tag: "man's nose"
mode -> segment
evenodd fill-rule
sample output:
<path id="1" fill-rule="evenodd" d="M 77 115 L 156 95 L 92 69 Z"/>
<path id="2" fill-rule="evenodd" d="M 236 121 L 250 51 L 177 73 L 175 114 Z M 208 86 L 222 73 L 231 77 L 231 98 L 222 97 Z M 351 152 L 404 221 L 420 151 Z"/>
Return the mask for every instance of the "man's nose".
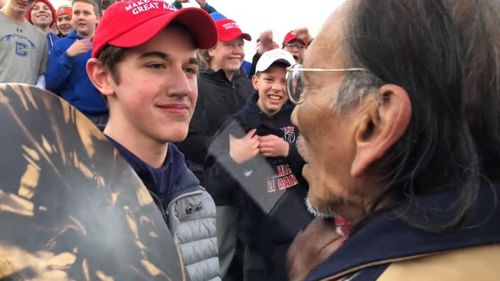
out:
<path id="1" fill-rule="evenodd" d="M 184 69 L 181 68 L 172 73 L 170 78 L 172 82 L 170 86 L 169 92 L 174 94 L 176 95 L 185 96 L 192 92 L 193 91 L 192 86 L 184 70 Z"/>

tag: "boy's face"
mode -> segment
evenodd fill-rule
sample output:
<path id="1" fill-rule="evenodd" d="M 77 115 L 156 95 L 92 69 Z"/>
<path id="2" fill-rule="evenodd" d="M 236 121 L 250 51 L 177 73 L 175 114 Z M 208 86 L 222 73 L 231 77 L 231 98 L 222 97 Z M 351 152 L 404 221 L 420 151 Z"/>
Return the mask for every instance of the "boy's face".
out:
<path id="1" fill-rule="evenodd" d="M 51 24 L 53 20 L 52 13 L 48 5 L 41 1 L 39 1 L 34 4 L 32 9 L 31 12 L 31 18 L 34 26 L 48 26 Z"/>
<path id="2" fill-rule="evenodd" d="M 211 68 L 215 70 L 223 69 L 225 71 L 229 71 L 233 72 L 239 70 L 243 62 L 245 56 L 244 49 L 244 42 L 242 38 L 237 38 L 232 41 L 226 42 L 218 41 L 214 48 L 209 49 L 209 54 L 211 58 Z"/>
<path id="3" fill-rule="evenodd" d="M 258 91 L 259 97 L 257 104 L 262 111 L 269 116 L 279 112 L 288 99 L 286 91 L 285 81 L 286 69 L 282 66 L 271 65 L 265 72 L 262 72 L 258 75 L 253 75 L 252 81 L 254 88 Z"/>
<path id="4" fill-rule="evenodd" d="M 151 140 L 157 143 L 176 142 L 184 140 L 187 135 L 189 125 L 195 106 L 197 98 L 197 85 L 198 63 L 193 42 L 187 32 L 177 27 L 168 27 L 143 45 L 127 50 L 124 59 L 118 64 L 118 74 L 121 82 L 117 85 L 112 78 L 111 74 L 107 74 L 112 84 L 114 94 L 108 97 L 110 112 L 110 120 L 108 124 L 121 130 L 126 130 L 128 136 L 145 140 Z"/>
<path id="5" fill-rule="evenodd" d="M 35 0 L 6 0 L 6 3 L 5 3 L 14 13 L 19 14 L 23 14 L 27 11 L 29 7 L 34 1 Z"/>
<path id="6" fill-rule="evenodd" d="M 306 49 L 306 46 L 302 41 L 298 40 L 291 40 L 293 41 L 287 43 L 284 45 L 284 49 L 292 54 L 292 55 L 296 61 L 296 63 L 298 63 L 302 64 L 303 62 L 304 57 Z"/>
<path id="7" fill-rule="evenodd" d="M 72 25 L 78 35 L 86 37 L 93 37 L 94 35 L 98 18 L 95 12 L 94 5 L 84 2 L 74 2 L 72 9 L 73 14 L 71 19 L 72 21 Z"/>
<path id="8" fill-rule="evenodd" d="M 65 35 L 69 33 L 70 32 L 72 27 L 71 22 L 71 17 L 70 15 L 62 14 L 57 17 L 57 26 L 60 32 Z"/>

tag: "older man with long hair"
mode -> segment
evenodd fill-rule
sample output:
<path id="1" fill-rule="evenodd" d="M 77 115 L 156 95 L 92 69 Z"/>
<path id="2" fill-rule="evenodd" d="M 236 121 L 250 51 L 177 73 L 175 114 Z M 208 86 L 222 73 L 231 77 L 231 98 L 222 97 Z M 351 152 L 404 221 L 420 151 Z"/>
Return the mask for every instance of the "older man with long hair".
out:
<path id="1" fill-rule="evenodd" d="M 299 235 L 290 251 L 290 280 L 498 280 L 500 273 L 500 127 L 500 2 L 496 0 L 383 0 L 349 0 L 331 15 L 307 51 L 304 66 L 296 65 L 288 70 L 289 97 L 298 104 L 291 117 L 301 133 L 299 150 L 308 163 L 302 172 L 310 185 L 307 201 L 310 210 L 320 218 Z M 352 223 L 351 233 L 337 231 L 330 218 L 341 216 Z"/>

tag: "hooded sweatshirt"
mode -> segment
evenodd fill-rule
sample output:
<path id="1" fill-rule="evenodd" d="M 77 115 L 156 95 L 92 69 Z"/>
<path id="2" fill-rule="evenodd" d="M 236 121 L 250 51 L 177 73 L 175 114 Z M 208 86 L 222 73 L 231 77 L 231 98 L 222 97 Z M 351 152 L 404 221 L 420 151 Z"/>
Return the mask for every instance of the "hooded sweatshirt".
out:
<path id="1" fill-rule="evenodd" d="M 298 133 L 297 128 L 291 123 L 290 116 L 294 106 L 289 102 L 285 103 L 279 112 L 270 117 L 261 111 L 257 104 L 259 96 L 255 92 L 248 100 L 245 106 L 228 121 L 221 131 L 217 134 L 209 148 L 205 169 L 205 178 L 207 185 L 207 189 L 218 205 L 227 205 L 234 202 L 238 209 L 238 222 L 236 227 L 239 237 L 246 246 L 254 250 L 266 260 L 266 264 L 274 264 L 273 268 L 268 270 L 268 275 L 265 280 L 286 280 L 285 258 L 286 250 L 299 230 L 312 220 L 312 215 L 307 211 L 304 201 L 309 187 L 300 173 L 305 162 L 298 153 L 295 145 Z M 264 157 L 259 155 L 244 163 L 238 164 L 233 161 L 229 154 L 229 134 L 240 138 L 253 128 L 257 129 L 255 134 L 262 136 L 271 134 L 282 138 L 289 143 L 289 152 L 287 157 Z M 261 208 L 267 201 L 284 191 L 278 200 L 272 203 L 269 213 L 264 212 Z M 262 276 L 257 280 L 264 280 Z"/>
<path id="2" fill-rule="evenodd" d="M 104 99 L 101 94 L 93 85 L 90 81 L 86 72 L 86 63 L 91 57 L 91 48 L 85 53 L 70 58 L 65 51 L 77 40 L 84 39 L 73 30 L 67 37 L 59 39 L 56 43 L 50 55 L 47 70 L 45 74 L 46 88 L 65 99 L 71 104 L 88 116 L 93 116 L 105 114 L 108 112 L 107 106 Z"/>

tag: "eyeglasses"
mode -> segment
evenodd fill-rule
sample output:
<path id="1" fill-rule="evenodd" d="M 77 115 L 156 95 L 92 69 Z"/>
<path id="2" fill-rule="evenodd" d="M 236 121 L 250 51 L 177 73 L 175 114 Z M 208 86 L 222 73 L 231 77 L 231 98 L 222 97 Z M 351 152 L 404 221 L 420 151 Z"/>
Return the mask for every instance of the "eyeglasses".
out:
<path id="1" fill-rule="evenodd" d="M 306 47 L 305 45 L 298 43 L 286 43 L 285 46 L 287 48 L 293 49 L 296 48 L 300 50 L 305 49 Z"/>
<path id="2" fill-rule="evenodd" d="M 364 68 L 343 68 L 333 69 L 311 68 L 305 68 L 300 64 L 295 64 L 287 69 L 286 80 L 286 85 L 287 91 L 290 101 L 296 104 L 302 103 L 304 99 L 303 95 L 304 85 L 302 81 L 304 71 L 305 72 L 358 72 L 356 71 L 368 72 L 368 70 Z"/>

